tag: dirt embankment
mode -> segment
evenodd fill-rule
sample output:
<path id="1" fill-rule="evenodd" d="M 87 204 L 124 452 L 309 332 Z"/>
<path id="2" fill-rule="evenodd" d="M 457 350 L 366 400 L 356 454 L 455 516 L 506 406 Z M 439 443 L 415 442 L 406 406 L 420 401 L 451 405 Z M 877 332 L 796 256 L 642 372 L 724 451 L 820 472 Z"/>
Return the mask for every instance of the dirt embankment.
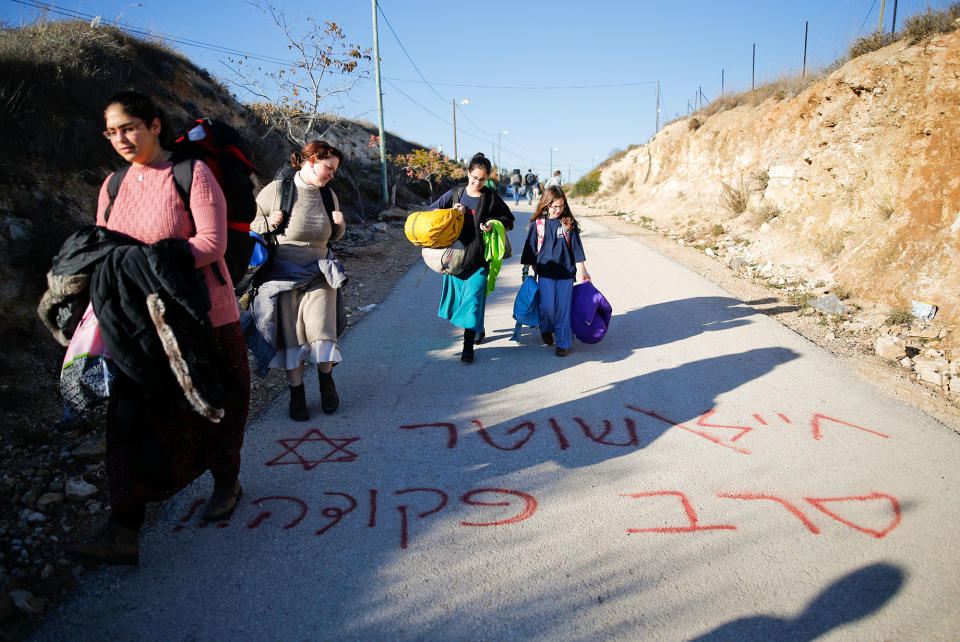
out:
<path id="1" fill-rule="evenodd" d="M 655 228 L 712 251 L 727 261 L 739 257 L 738 267 L 761 275 L 777 286 L 800 293 L 831 289 L 852 295 L 860 305 L 883 312 L 910 307 L 913 299 L 939 305 L 938 321 L 955 327 L 960 319 L 960 31 L 913 46 L 901 42 L 856 58 L 791 99 L 771 98 L 757 106 L 745 105 L 707 117 L 694 115 L 666 126 L 648 144 L 636 147 L 603 169 L 599 193 L 588 201 L 600 209 Z M 956 330 L 947 342 L 957 346 Z"/>

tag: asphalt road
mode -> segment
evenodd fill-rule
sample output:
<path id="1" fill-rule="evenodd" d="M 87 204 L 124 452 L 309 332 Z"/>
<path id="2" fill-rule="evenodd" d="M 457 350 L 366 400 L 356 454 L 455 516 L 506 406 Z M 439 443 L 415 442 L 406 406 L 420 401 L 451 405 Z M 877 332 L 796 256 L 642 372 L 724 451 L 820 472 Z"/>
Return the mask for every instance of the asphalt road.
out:
<path id="1" fill-rule="evenodd" d="M 957 639 L 960 635 L 960 550 L 955 532 L 960 519 L 960 440 L 956 433 L 912 407 L 886 397 L 838 359 L 687 269 L 638 243 L 586 220 L 583 237 L 591 276 L 615 308 L 609 335 L 593 347 L 575 342 L 568 358 L 557 358 L 528 327 L 518 343 L 510 342 L 512 301 L 520 282 L 518 257 L 507 262 L 487 307 L 487 336 L 472 366 L 459 363 L 460 333 L 436 315 L 441 278 L 419 264 L 402 277 L 388 298 L 348 333 L 335 374 L 342 402 L 335 416 L 320 413 L 315 372 L 306 382 L 313 419 L 303 424 L 287 419 L 286 397 L 249 426 L 243 453 L 244 498 L 230 522 L 203 528 L 196 503 L 208 495 L 213 483 L 207 475 L 166 504 L 164 520 L 142 533 L 140 567 L 102 570 L 86 580 L 76 596 L 50 616 L 38 639 L 105 640 L 312 639 L 561 640 L 610 639 Z M 528 211 L 520 209 L 512 243 L 519 248 Z"/>

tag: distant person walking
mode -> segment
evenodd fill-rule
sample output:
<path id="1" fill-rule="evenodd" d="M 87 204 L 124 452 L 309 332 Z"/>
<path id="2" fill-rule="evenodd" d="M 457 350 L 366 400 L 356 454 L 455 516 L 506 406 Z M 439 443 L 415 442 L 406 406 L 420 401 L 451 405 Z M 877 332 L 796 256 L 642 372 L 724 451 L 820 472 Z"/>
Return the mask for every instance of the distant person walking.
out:
<path id="1" fill-rule="evenodd" d="M 513 228 L 514 217 L 509 208 L 495 191 L 484 186 L 491 171 L 491 162 L 481 153 L 477 153 L 468 164 L 467 185 L 454 187 L 425 209 L 456 208 L 464 214 L 464 223 L 458 239 L 466 249 L 463 272 L 456 276 L 444 275 L 438 316 L 464 329 L 462 351 L 459 359 L 466 364 L 474 362 L 474 344 L 482 341 L 484 337 L 484 318 L 489 266 L 485 256 L 483 233 L 491 229 L 489 222 L 494 219 L 499 220 L 508 231 Z"/>
<path id="2" fill-rule="evenodd" d="M 264 357 L 269 363 L 258 362 L 261 371 L 268 367 L 285 369 L 290 392 L 289 416 L 296 421 L 307 421 L 310 417 L 303 383 L 304 361 L 317 365 L 321 408 L 327 414 L 335 412 L 339 405 L 339 397 L 332 376 L 332 367 L 342 359 L 338 344 L 337 309 L 338 289 L 346 278 L 328 245 L 345 234 L 346 224 L 335 193 L 330 189 L 325 200 L 323 191 L 338 169 L 343 157 L 342 152 L 323 141 L 311 141 L 291 157 L 291 164 L 296 171 L 294 182 L 295 198 L 287 220 L 280 208 L 282 181 L 276 180 L 265 186 L 256 198 L 258 213 L 250 228 L 261 234 L 282 230 L 275 237 L 278 243 L 271 272 L 267 274 L 251 308 L 256 327 L 248 330 L 248 340 L 256 355 L 265 345 Z"/>
<path id="3" fill-rule="evenodd" d="M 544 185 L 544 187 L 562 187 L 563 182 L 560 170 L 556 170 L 552 176 L 548 179 Z"/>
<path id="4" fill-rule="evenodd" d="M 513 198 L 516 206 L 519 202 L 520 198 L 520 188 L 523 182 L 518 170 L 511 174 L 510 182 L 513 194 Z"/>
<path id="5" fill-rule="evenodd" d="M 529 168 L 524 178 L 524 182 L 528 204 L 533 204 L 537 185 L 539 181 L 538 177 Z"/>
<path id="6" fill-rule="evenodd" d="M 531 219 L 521 258 L 523 274 L 526 279 L 530 265 L 535 270 L 540 296 L 540 329 L 543 342 L 548 346 L 556 344 L 556 356 L 561 357 L 566 356 L 572 343 L 571 313 L 574 279 L 579 271 L 581 281 L 591 280 L 585 265 L 585 256 L 579 232 L 579 226 L 572 214 L 564 192 L 558 187 L 551 186 L 546 188 Z"/>
<path id="7" fill-rule="evenodd" d="M 113 564 L 137 564 L 139 557 L 138 533 L 145 517 L 146 503 L 167 499 L 209 469 L 215 484 L 202 516 L 206 522 L 229 519 L 242 492 L 239 480 L 240 454 L 249 401 L 249 369 L 233 285 L 223 258 L 227 240 L 227 202 L 210 168 L 200 160 L 193 161 L 189 203 L 184 203 L 174 180 L 174 163 L 160 139 L 168 133 L 160 112 L 148 97 L 130 90 L 110 97 L 105 110 L 105 137 L 128 165 L 111 204 L 109 176 L 100 189 L 96 221 L 100 235 L 117 232 L 139 242 L 135 249 L 149 254 L 149 262 L 135 262 L 139 254 L 115 249 L 96 270 L 90 293 L 106 341 L 111 331 L 116 333 L 110 347 L 115 360 L 136 365 L 129 373 L 119 369 L 109 400 L 106 419 L 106 471 L 110 497 L 110 518 L 105 530 L 90 542 L 69 547 L 70 555 L 83 561 Z M 191 288 L 199 289 L 209 306 L 198 311 L 185 297 L 152 304 L 147 296 L 148 320 L 139 327 L 126 326 L 138 301 L 122 297 L 141 283 L 164 283 L 186 267 Z M 152 332 L 165 347 L 171 336 L 187 357 L 187 381 L 178 388 L 168 363 L 158 366 L 150 351 L 138 357 Z M 215 373 L 225 393 L 221 409 L 205 416 L 183 397 L 205 382 L 202 373 Z M 166 256 L 183 257 L 151 271 L 156 261 Z M 199 315 L 200 325 L 191 323 L 182 310 Z M 170 364 L 179 356 L 167 351 Z M 201 360 L 212 357 L 215 369 Z"/>

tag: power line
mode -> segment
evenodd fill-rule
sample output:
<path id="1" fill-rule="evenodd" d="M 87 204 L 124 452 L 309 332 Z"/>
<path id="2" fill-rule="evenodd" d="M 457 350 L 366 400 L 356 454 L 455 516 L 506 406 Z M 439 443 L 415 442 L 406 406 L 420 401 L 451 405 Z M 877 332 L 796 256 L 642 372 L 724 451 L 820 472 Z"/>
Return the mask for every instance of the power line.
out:
<path id="1" fill-rule="evenodd" d="M 425 84 L 442 100 L 446 103 L 448 99 L 440 95 L 436 90 L 420 71 L 416 64 L 405 48 L 382 9 L 378 2 L 377 7 L 378 11 L 383 18 L 398 44 L 412 66 Z"/>
<path id="2" fill-rule="evenodd" d="M 655 85 L 657 81 L 635 81 L 637 82 L 582 85 L 549 85 L 533 86 L 511 85 L 485 85 L 454 83 L 437 82 L 433 84 L 440 86 L 445 86 L 465 88 L 485 89 L 540 90 L 556 90 L 587 89 L 608 88 L 625 87 L 647 85 Z M 398 82 L 417 83 L 421 82 L 414 79 L 390 78 Z"/>
<path id="3" fill-rule="evenodd" d="M 874 8 L 876 4 L 876 0 L 873 0 L 872 4 L 858 30 L 858 35 L 861 33 Z"/>
<path id="4" fill-rule="evenodd" d="M 230 48 L 215 44 L 162 33 L 146 31 L 132 25 L 113 20 L 104 19 L 100 16 L 77 11 L 69 11 L 61 9 L 53 5 L 35 0 L 12 0 L 16 3 L 55 14 L 76 19 L 93 20 L 100 18 L 104 23 L 112 25 L 130 34 L 147 37 L 159 37 L 173 43 L 194 47 L 225 54 L 244 57 L 274 64 L 289 65 L 291 61 Z"/>

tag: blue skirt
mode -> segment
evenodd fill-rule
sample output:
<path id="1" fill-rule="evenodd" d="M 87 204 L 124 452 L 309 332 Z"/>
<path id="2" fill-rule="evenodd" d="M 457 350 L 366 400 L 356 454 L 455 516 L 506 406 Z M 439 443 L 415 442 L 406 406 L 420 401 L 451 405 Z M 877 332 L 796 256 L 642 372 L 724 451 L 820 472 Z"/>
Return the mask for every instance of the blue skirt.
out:
<path id="1" fill-rule="evenodd" d="M 441 299 L 438 311 L 438 316 L 449 321 L 454 325 L 466 329 L 472 329 L 479 333 L 484 331 L 484 319 L 488 273 L 488 268 L 484 267 L 478 270 L 466 280 L 448 275 L 443 275 L 443 279 Z"/>
<path id="2" fill-rule="evenodd" d="M 553 279 L 545 277 L 538 277 L 540 300 L 540 332 L 551 332 L 555 334 L 555 343 L 558 348 L 569 349 L 572 343 L 573 335 L 571 324 L 571 313 L 574 279 Z"/>

